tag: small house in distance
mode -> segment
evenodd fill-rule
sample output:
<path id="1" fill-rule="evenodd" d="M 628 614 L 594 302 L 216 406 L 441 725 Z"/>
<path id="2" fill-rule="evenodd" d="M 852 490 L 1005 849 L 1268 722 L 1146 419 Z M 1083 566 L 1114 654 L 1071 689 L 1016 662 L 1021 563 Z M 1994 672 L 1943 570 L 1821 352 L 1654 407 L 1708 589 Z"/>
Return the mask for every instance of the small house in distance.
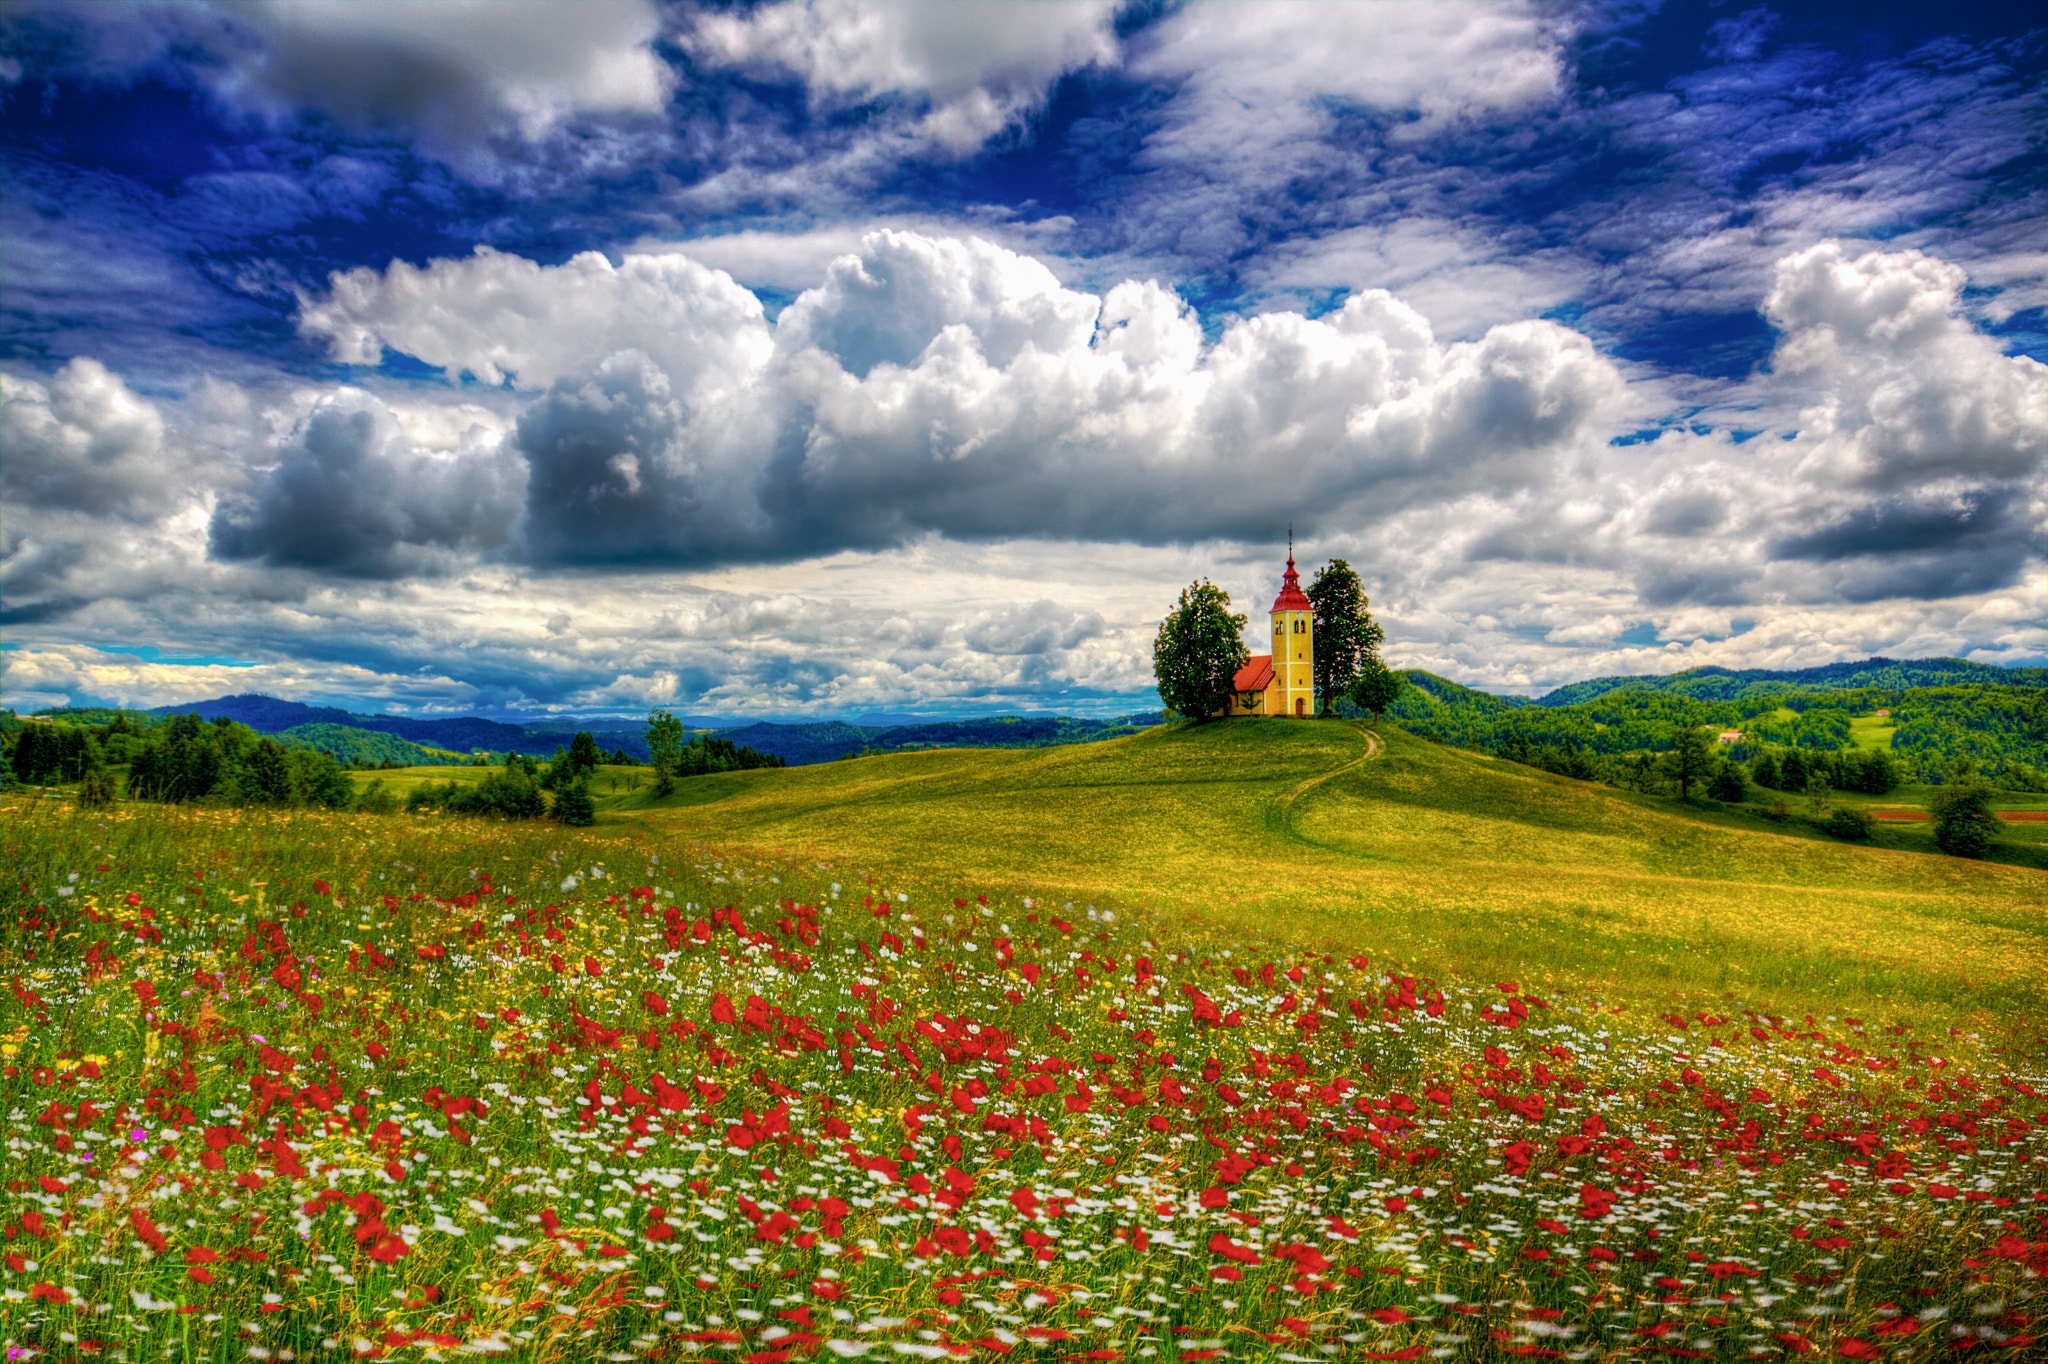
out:
<path id="1" fill-rule="evenodd" d="M 1315 713 L 1313 657 L 1313 604 L 1301 590 L 1290 545 L 1282 589 L 1271 610 L 1273 648 L 1269 654 L 1252 657 L 1235 675 L 1233 700 L 1224 715 L 1308 718 Z"/>

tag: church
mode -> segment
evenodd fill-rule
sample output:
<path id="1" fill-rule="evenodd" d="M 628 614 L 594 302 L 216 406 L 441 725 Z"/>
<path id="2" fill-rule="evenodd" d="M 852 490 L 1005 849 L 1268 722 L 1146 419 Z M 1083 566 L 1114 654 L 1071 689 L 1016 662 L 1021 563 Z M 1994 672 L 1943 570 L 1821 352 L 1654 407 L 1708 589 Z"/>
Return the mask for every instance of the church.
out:
<path id="1" fill-rule="evenodd" d="M 1301 590 L 1290 544 L 1282 588 L 1271 609 L 1272 653 L 1253 657 L 1235 674 L 1233 700 L 1224 714 L 1232 716 L 1267 716 L 1309 718 L 1315 714 L 1313 655 L 1313 604 Z"/>

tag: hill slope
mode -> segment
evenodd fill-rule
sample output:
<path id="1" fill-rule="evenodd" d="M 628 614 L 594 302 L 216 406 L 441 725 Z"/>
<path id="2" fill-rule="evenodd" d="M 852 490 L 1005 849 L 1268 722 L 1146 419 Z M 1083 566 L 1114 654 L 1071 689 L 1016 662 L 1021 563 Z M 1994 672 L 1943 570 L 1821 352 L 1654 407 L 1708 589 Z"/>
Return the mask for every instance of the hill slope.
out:
<path id="1" fill-rule="evenodd" d="M 1793 836 L 1430 744 L 1385 726 L 1385 755 L 1368 759 L 1368 737 L 1354 725 L 1241 722 L 1192 728 L 1173 726 L 1102 744 L 1043 750 L 921 752 L 791 770 L 692 778 L 664 802 L 644 791 L 607 800 L 614 814 L 735 848 L 799 853 L 950 885 L 1008 885 L 1063 899 L 1143 906 L 1241 935 L 1246 924 L 1333 952 L 1372 942 L 1460 974 L 1573 977 L 1627 997 L 1650 987 L 1754 1003 L 1860 999 L 1869 1007 L 1950 1008 L 2009 1018 L 2039 1010 L 2048 973 L 2048 878 L 2035 871 Z"/>
<path id="2" fill-rule="evenodd" d="M 1633 675 L 1584 680 L 1558 687 L 1535 702 L 1546 707 L 1578 704 L 1624 687 L 1667 692 L 1700 700 L 1736 700 L 1761 688 L 1822 690 L 1903 689 L 1963 685 L 2048 686 L 2048 668 L 2009 668 L 1954 658 L 1899 660 L 1874 657 L 1796 670 L 1733 670 L 1711 666 L 1665 675 Z"/>
<path id="3" fill-rule="evenodd" d="M 1600 757 L 1668 750 L 1677 731 L 1703 726 L 1741 732 L 1729 755 L 1746 763 L 1768 747 L 1838 752 L 1878 738 L 1872 723 L 1885 716 L 1884 741 L 1905 780 L 1939 783 L 1955 758 L 1968 757 L 2003 787 L 2019 791 L 2048 791 L 2048 689 L 2040 685 L 2041 669 L 1996 669 L 1952 659 L 1897 663 L 1876 659 L 1794 673 L 1737 673 L 1708 668 L 1665 678 L 1612 678 L 1573 684 L 1536 701 L 1484 693 L 1426 672 L 1408 671 L 1409 686 L 1390 708 L 1388 717 L 1413 732 L 1444 743 L 1529 761 L 1555 772 L 1620 781 L 1625 773 Z"/>

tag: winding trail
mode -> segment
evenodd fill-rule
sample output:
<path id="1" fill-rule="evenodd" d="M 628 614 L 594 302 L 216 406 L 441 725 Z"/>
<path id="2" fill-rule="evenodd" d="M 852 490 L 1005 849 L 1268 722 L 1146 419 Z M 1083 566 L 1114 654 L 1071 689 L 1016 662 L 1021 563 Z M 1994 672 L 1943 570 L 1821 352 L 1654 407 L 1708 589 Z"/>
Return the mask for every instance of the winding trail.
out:
<path id="1" fill-rule="evenodd" d="M 1323 773 L 1305 780 L 1275 798 L 1269 808 L 1267 822 L 1269 827 L 1301 841 L 1313 843 L 1295 831 L 1292 818 L 1294 806 L 1302 796 L 1324 783 L 1382 755 L 1385 746 L 1375 732 L 1356 722 L 1350 722 L 1353 729 L 1366 740 L 1365 751 L 1357 757 Z"/>

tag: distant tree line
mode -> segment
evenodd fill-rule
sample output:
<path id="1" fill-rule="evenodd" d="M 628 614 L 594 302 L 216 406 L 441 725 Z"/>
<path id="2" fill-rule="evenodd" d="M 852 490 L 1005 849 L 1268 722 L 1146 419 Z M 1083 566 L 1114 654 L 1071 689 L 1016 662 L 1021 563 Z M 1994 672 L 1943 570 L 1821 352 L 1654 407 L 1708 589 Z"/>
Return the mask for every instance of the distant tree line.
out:
<path id="1" fill-rule="evenodd" d="M 346 808 L 354 803 L 354 787 L 333 756 L 315 749 L 290 748 L 237 723 L 224 719 L 208 722 L 187 713 L 170 718 L 129 761 L 128 794 L 133 798 L 169 802 L 190 802 L 216 797 L 231 805 Z"/>
<path id="2" fill-rule="evenodd" d="M 73 785 L 80 805 L 100 808 L 120 797 L 164 803 L 203 803 L 243 807 L 350 809 L 389 814 L 401 808 L 399 798 L 378 778 L 359 791 L 342 763 L 321 748 L 285 744 L 224 717 L 208 721 L 188 712 L 146 726 L 118 713 L 102 725 L 21 719 L 0 711 L 0 785 Z M 503 769 L 473 783 L 421 783 L 402 802 L 407 810 L 444 809 L 458 813 L 526 819 L 550 815 L 572 825 L 595 822 L 588 778 L 601 762 L 620 760 L 625 755 L 603 753 L 590 733 L 581 733 L 544 768 L 528 755 L 510 754 Z M 380 770 L 399 765 L 387 758 L 361 766 Z M 125 792 L 116 777 L 126 767 Z"/>
<path id="3" fill-rule="evenodd" d="M 1642 792 L 1674 791 L 1682 798 L 1737 803 L 1749 800 L 1752 785 L 1778 794 L 1765 810 L 1770 818 L 1784 820 L 1793 815 L 1790 797 L 1797 797 L 1809 821 L 1844 841 L 1871 838 L 1875 826 L 1867 811 L 1830 800 L 1838 790 L 1883 796 L 1899 785 L 1900 765 L 1889 751 L 1869 749 L 1834 751 L 1764 748 L 1746 764 L 1716 740 L 1710 728 L 1694 727 L 1673 732 L 1661 750 L 1608 755 L 1568 745 L 1530 745 L 1512 735 L 1495 750 L 1495 756 L 1580 780 L 1599 781 Z M 1953 758 L 1930 804 L 1934 841 L 1941 850 L 1957 856 L 1980 857 L 1988 852 L 2002 830 L 1990 804 L 1995 789 L 1967 755 Z"/>
<path id="4" fill-rule="evenodd" d="M 667 710 L 657 709 L 649 714 L 647 735 L 656 796 L 665 796 L 673 792 L 676 778 L 739 770 L 775 769 L 787 766 L 780 756 L 765 753 L 704 732 L 690 738 L 680 720 Z"/>

